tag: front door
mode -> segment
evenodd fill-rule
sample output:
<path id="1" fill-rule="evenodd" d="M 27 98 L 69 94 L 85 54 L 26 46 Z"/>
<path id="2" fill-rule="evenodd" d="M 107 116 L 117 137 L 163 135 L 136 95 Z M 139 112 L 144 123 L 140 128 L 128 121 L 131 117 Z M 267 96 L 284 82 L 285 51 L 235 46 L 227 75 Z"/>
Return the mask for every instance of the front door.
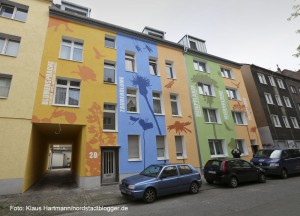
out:
<path id="1" fill-rule="evenodd" d="M 102 153 L 102 183 L 109 183 L 116 182 L 116 155 L 115 150 L 103 150 Z"/>

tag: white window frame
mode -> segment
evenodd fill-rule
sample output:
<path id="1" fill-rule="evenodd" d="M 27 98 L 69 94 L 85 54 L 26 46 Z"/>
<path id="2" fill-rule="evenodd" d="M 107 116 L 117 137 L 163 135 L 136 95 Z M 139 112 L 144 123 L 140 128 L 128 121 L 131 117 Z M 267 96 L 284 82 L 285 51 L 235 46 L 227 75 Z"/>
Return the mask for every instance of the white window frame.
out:
<path id="1" fill-rule="evenodd" d="M 270 76 L 268 76 L 271 86 L 272 86 L 276 87 L 276 83 L 274 77 Z"/>
<path id="2" fill-rule="evenodd" d="M 81 82 L 80 80 L 72 79 L 62 77 L 58 77 L 56 78 L 55 93 L 53 99 L 53 105 L 55 106 L 59 106 L 76 107 L 80 107 L 80 100 L 81 86 Z M 64 88 L 66 89 L 66 97 L 65 104 L 56 104 L 55 102 L 57 90 L 57 87 Z M 78 105 L 69 105 L 69 92 L 70 88 L 75 89 L 79 89 L 79 96 Z M 67 85 L 56 84 L 58 80 L 63 80 L 67 81 Z M 79 87 L 75 86 L 71 86 L 70 83 L 72 81 L 79 82 L 80 84 L 80 86 Z"/>
<path id="3" fill-rule="evenodd" d="M 9 97 L 10 89 L 12 81 L 12 77 L 14 76 L 7 74 L 1 74 L 0 72 L 0 79 L 4 79 L 9 80 L 9 86 L 7 88 L 7 96 L 2 95 L 4 96 L 1 96 L 0 94 L 0 99 L 5 99 Z"/>
<path id="4" fill-rule="evenodd" d="M 104 126 L 104 122 L 103 125 L 103 131 L 106 132 L 117 132 L 118 127 L 117 122 L 118 124 L 117 117 L 117 105 L 112 103 L 104 103 L 103 110 L 103 122 L 105 117 L 104 116 L 105 113 L 114 113 L 115 115 L 115 129 L 105 129 Z M 113 110 L 105 109 L 105 105 L 111 105 L 115 106 L 115 109 Z"/>
<path id="5" fill-rule="evenodd" d="M 290 86 L 291 91 L 293 94 L 297 94 L 297 90 L 296 90 L 295 86 L 290 85 L 292 86 Z"/>
<path id="6" fill-rule="evenodd" d="M 204 116 L 204 122 L 208 124 L 221 124 L 221 121 L 218 109 L 216 108 L 203 108 L 203 113 L 205 116 L 205 112 L 207 114 L 208 118 L 209 121 L 207 123 Z M 213 110 L 215 113 L 216 118 L 216 122 L 212 122 L 211 119 L 210 115 L 209 114 L 209 110 Z"/>
<path id="7" fill-rule="evenodd" d="M 282 127 L 279 119 L 278 115 L 271 115 L 271 119 L 273 123 L 274 126 L 277 127 Z"/>
<path id="8" fill-rule="evenodd" d="M 185 136 L 174 136 L 175 143 L 176 157 L 178 159 L 187 159 L 186 148 L 184 137 Z M 179 156 L 177 155 L 181 153 L 181 152 L 178 152 L 177 149 L 176 137 L 181 137 L 181 142 L 182 150 L 182 156 Z"/>
<path id="9" fill-rule="evenodd" d="M 180 103 L 179 96 L 178 94 L 170 93 L 170 98 L 171 110 L 172 116 L 182 116 Z M 176 115 L 177 114 L 173 114 L 172 107 L 172 102 L 176 102 L 177 106 L 178 114 Z M 177 99 L 172 99 L 171 96 L 175 96 L 176 98 Z"/>
<path id="10" fill-rule="evenodd" d="M 241 156 L 245 156 L 249 155 L 245 140 L 243 139 L 237 139 L 235 140 L 237 148 L 241 150 L 239 147 L 238 143 L 239 144 L 240 141 L 242 147 L 242 151 L 240 152 L 242 152 Z"/>
<path id="11" fill-rule="evenodd" d="M 63 36 L 61 41 L 60 52 L 59 58 L 61 59 L 73 61 L 78 62 L 83 62 L 83 54 L 84 44 L 83 40 L 81 40 L 73 38 Z M 62 51 L 63 46 L 69 47 L 70 49 L 70 56 L 67 58 L 62 57 Z M 75 60 L 74 57 L 74 51 L 75 47 L 77 49 L 81 49 L 81 60 Z M 67 41 L 68 44 L 64 44 L 64 40 Z M 74 43 L 79 43 L 82 45 L 80 46 Z M 69 43 L 70 42 L 72 43 Z"/>
<path id="12" fill-rule="evenodd" d="M 164 109 L 163 102 L 162 93 L 157 91 L 153 91 L 152 93 L 153 103 L 153 110 L 154 114 L 157 115 L 164 115 Z M 161 113 L 158 113 L 154 112 L 155 108 L 154 110 L 154 100 L 156 100 L 160 101 L 160 103 Z M 153 94 L 159 94 L 159 97 L 154 96 Z"/>
<path id="13" fill-rule="evenodd" d="M 126 109 L 127 109 L 128 101 L 128 96 L 132 97 L 136 97 L 136 111 L 129 111 L 127 110 L 127 112 L 130 113 L 139 113 L 139 98 L 138 89 L 136 88 L 127 88 L 126 91 Z M 128 95 L 127 90 L 135 90 L 136 94 L 135 95 L 131 94 L 129 94 Z"/>
<path id="14" fill-rule="evenodd" d="M 266 79 L 264 74 L 258 73 L 257 73 L 260 83 L 267 85 Z"/>
<path id="15" fill-rule="evenodd" d="M 0 36 L 0 39 L 4 40 L 3 46 L 1 50 L 0 49 L 0 54 L 3 55 L 17 57 L 18 53 L 19 53 L 20 45 L 20 40 L 16 40 L 8 38 L 7 38 Z M 7 54 L 8 46 L 9 46 L 9 42 L 11 42 L 18 43 L 18 47 L 16 53 L 16 55 L 13 55 Z"/>
<path id="16" fill-rule="evenodd" d="M 127 143 L 128 151 L 128 161 L 141 161 L 142 159 L 142 157 L 141 150 L 142 152 L 141 147 L 141 137 L 138 135 L 137 135 L 132 134 L 128 135 L 127 140 L 128 145 Z M 129 158 L 129 136 L 135 136 L 138 138 L 138 145 L 139 151 L 138 149 L 139 155 L 139 156 L 135 158 Z"/>
<path id="17" fill-rule="evenodd" d="M 269 93 L 264 93 L 267 104 L 268 104 L 274 105 L 273 98 L 272 100 L 272 95 Z"/>
<path id="18" fill-rule="evenodd" d="M 213 142 L 214 152 L 215 154 L 212 155 L 211 152 L 210 153 L 211 158 L 224 157 L 228 156 L 227 150 L 224 140 L 220 139 L 209 139 L 208 142 L 208 146 L 210 152 L 210 140 L 211 141 Z M 224 154 L 217 154 L 215 143 L 215 141 L 220 141 L 223 153 Z"/>
<path id="19" fill-rule="evenodd" d="M 213 85 L 211 84 L 202 83 L 198 82 L 198 86 L 199 94 L 209 96 L 215 96 L 215 93 Z M 208 93 L 204 90 L 206 90 L 205 87 L 207 87 L 211 93 L 210 95 L 208 91 Z"/>
<path id="20" fill-rule="evenodd" d="M 233 73 L 231 69 L 227 68 L 221 67 L 221 75 L 223 78 L 234 79 Z"/>
<path id="21" fill-rule="evenodd" d="M 1 17 L 5 17 L 3 18 L 11 19 L 23 22 L 26 22 L 28 15 L 28 9 L 22 8 L 18 8 L 17 6 L 3 3 L 1 3 L 0 6 L 0 13 L 2 9 L 4 5 L 5 6 L 12 8 L 13 8 L 13 12 L 11 16 L 12 17 L 8 17 L 1 15 L 0 16 Z M 21 10 L 26 11 L 26 18 L 24 20 L 18 19 L 17 20 L 16 15 L 18 10 Z M 26 7 L 25 4 L 24 6 Z"/>
<path id="22" fill-rule="evenodd" d="M 105 47 L 108 48 L 116 49 L 116 37 L 114 36 L 105 34 L 105 38 L 104 43 Z M 113 40 L 114 44 L 113 48 L 112 46 L 107 46 L 106 44 L 106 40 L 111 40 L 112 41 Z"/>
<path id="23" fill-rule="evenodd" d="M 290 117 L 291 120 L 294 128 L 297 129 L 299 129 L 299 125 L 296 117 Z"/>
<path id="24" fill-rule="evenodd" d="M 104 83 L 109 83 L 116 84 L 116 63 L 111 61 L 106 61 L 105 59 L 104 64 Z M 105 68 L 114 70 L 114 81 L 112 82 L 106 81 L 105 78 Z"/>
<path id="25" fill-rule="evenodd" d="M 289 98 L 284 96 L 283 95 L 283 99 L 285 103 L 286 107 L 292 108 L 292 106 Z"/>
<path id="26" fill-rule="evenodd" d="M 151 57 L 149 57 L 149 70 L 151 75 L 156 76 L 160 76 L 158 65 L 157 58 Z M 151 68 L 152 67 L 154 66 L 155 71 L 154 69 L 153 72 L 155 73 L 152 73 Z"/>
<path id="27" fill-rule="evenodd" d="M 283 83 L 282 79 L 277 78 L 277 81 L 279 88 L 284 89 L 285 89 L 284 83 Z"/>
<path id="28" fill-rule="evenodd" d="M 163 138 L 164 150 L 164 157 L 159 157 L 157 153 L 157 160 L 168 160 L 169 156 L 168 158 L 168 148 L 166 140 L 166 136 L 163 136 L 159 135 L 161 136 L 156 136 L 156 148 L 157 152 L 159 148 L 158 149 L 157 143 L 157 139 L 158 137 L 162 137 Z"/>
<path id="29" fill-rule="evenodd" d="M 288 118 L 287 116 L 282 116 L 283 121 L 286 128 L 291 128 L 289 123 Z"/>
<path id="30" fill-rule="evenodd" d="M 226 92 L 228 99 L 235 100 L 240 100 L 240 95 L 238 90 L 236 89 L 226 87 Z M 233 93 L 234 92 L 235 92 L 236 98 L 234 98 Z"/>
<path id="31" fill-rule="evenodd" d="M 194 59 L 193 61 L 194 69 L 197 71 L 206 73 L 210 73 L 208 67 L 207 62 L 206 62 L 199 60 Z M 199 64 L 201 64 L 204 69 L 205 70 L 200 70 Z"/>
<path id="32" fill-rule="evenodd" d="M 232 114 L 234 122 L 236 125 L 248 125 L 245 114 L 244 112 L 236 111 L 232 111 Z M 237 117 L 236 115 L 237 113 L 241 114 L 241 118 L 243 122 L 241 123 L 243 124 L 238 123 Z"/>
<path id="33" fill-rule="evenodd" d="M 169 79 L 176 79 L 176 74 L 175 70 L 174 63 L 170 61 L 166 61 L 165 63 L 166 69 L 166 77 Z M 166 68 L 169 68 L 171 72 L 171 74 L 168 74 L 168 69 Z"/>
<path id="34" fill-rule="evenodd" d="M 126 51 L 125 54 L 125 67 L 125 71 L 130 72 L 134 72 L 138 71 L 136 69 L 136 56 L 134 52 Z M 133 67 L 131 71 L 130 69 L 126 67 L 127 64 L 126 63 L 128 61 L 132 62 L 131 63 L 132 68 Z"/>
<path id="35" fill-rule="evenodd" d="M 278 106 L 283 106 L 282 101 L 279 95 L 275 95 L 276 103 L 277 101 Z"/>

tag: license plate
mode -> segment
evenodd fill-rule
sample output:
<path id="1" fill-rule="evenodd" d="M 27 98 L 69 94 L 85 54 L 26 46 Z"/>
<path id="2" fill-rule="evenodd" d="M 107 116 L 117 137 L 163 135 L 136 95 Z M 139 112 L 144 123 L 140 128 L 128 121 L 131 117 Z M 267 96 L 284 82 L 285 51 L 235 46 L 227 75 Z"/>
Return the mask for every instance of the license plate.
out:
<path id="1" fill-rule="evenodd" d="M 212 174 L 216 174 L 216 171 L 208 171 L 208 173 Z"/>

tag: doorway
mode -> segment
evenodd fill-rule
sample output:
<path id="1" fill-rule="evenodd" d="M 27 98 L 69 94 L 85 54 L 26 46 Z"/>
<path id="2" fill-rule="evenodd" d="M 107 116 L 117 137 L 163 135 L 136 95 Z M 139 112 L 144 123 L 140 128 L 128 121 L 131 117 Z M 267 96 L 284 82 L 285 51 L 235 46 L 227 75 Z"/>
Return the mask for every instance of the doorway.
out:
<path id="1" fill-rule="evenodd" d="M 119 179 L 119 173 L 118 154 L 118 148 L 114 147 L 102 147 L 101 151 L 102 159 L 101 163 L 102 165 L 102 184 L 106 184 L 117 183 Z"/>

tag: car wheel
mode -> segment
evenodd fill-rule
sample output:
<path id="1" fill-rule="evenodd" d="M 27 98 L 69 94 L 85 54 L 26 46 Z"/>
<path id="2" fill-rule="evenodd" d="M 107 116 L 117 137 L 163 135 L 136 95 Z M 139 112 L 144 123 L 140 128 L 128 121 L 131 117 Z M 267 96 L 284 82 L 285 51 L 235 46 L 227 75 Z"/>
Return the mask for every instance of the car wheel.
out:
<path id="1" fill-rule="evenodd" d="M 199 186 L 196 182 L 192 182 L 190 186 L 189 192 L 192 194 L 195 194 L 199 192 Z"/>
<path id="2" fill-rule="evenodd" d="M 260 173 L 258 177 L 258 181 L 261 183 L 265 183 L 266 182 L 266 178 L 265 174 L 261 173 Z"/>
<path id="3" fill-rule="evenodd" d="M 205 181 L 209 184 L 213 184 L 213 180 L 207 180 Z"/>
<path id="4" fill-rule="evenodd" d="M 288 174 L 286 169 L 282 169 L 281 174 L 281 178 L 283 179 L 287 179 L 288 178 Z"/>
<path id="5" fill-rule="evenodd" d="M 148 188 L 144 193 L 143 198 L 144 202 L 149 203 L 151 203 L 155 201 L 156 197 L 156 191 L 152 188 Z"/>
<path id="6" fill-rule="evenodd" d="M 236 177 L 231 177 L 229 180 L 229 186 L 233 188 L 236 188 L 238 185 L 238 181 Z"/>

